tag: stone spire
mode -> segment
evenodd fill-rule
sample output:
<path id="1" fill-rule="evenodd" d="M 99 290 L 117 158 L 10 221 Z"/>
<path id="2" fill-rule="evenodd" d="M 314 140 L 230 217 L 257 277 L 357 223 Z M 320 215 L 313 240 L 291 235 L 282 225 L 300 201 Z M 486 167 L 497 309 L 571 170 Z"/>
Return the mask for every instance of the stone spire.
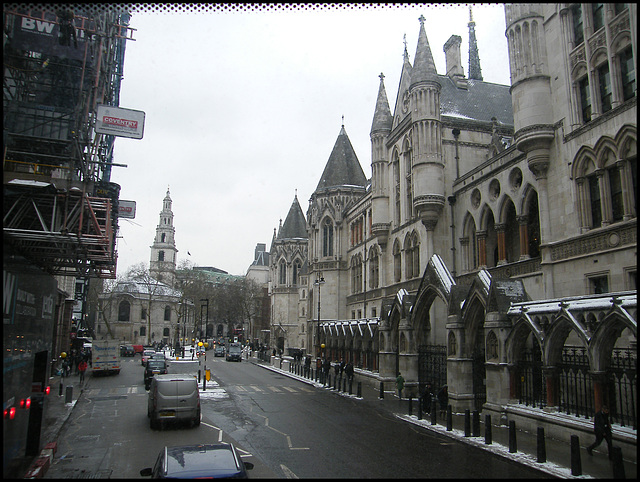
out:
<path id="1" fill-rule="evenodd" d="M 305 218 L 301 208 L 296 193 L 288 214 L 278 233 L 278 239 L 293 239 L 298 238 L 303 239 L 307 239 L 308 237 L 306 222 L 306 218 Z"/>
<path id="2" fill-rule="evenodd" d="M 333 149 L 317 187 L 315 192 L 328 188 L 348 185 L 366 187 L 367 180 L 353 147 L 343 125 L 337 139 Z"/>
<path id="3" fill-rule="evenodd" d="M 411 75 L 411 88 L 414 85 L 423 81 L 433 80 L 438 77 L 435 65 L 424 25 L 425 17 L 420 15 L 420 29 L 414 63 Z"/>
<path id="4" fill-rule="evenodd" d="M 380 73 L 380 84 L 376 104 L 373 121 L 370 133 L 371 134 L 378 132 L 389 132 L 392 127 L 393 117 L 391 113 L 384 84 L 384 74 Z"/>
<path id="5" fill-rule="evenodd" d="M 470 20 L 468 24 L 469 30 L 469 79 L 479 80 L 483 81 L 478 50 L 475 32 L 475 23 L 473 20 L 471 7 L 469 7 L 469 12 Z"/>

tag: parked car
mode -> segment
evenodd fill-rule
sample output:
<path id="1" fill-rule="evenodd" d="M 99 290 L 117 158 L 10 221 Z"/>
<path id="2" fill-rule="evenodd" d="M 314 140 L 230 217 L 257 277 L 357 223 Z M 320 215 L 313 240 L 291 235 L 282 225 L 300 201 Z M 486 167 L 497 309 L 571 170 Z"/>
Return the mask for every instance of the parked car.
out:
<path id="1" fill-rule="evenodd" d="M 171 447 L 165 447 L 160 452 L 153 468 L 149 467 L 141 470 L 140 475 L 155 478 L 248 478 L 247 471 L 253 469 L 253 464 L 242 460 L 233 444 L 222 442 L 215 444 L 205 444 Z"/>
<path id="2" fill-rule="evenodd" d="M 158 358 L 152 358 L 147 361 L 144 373 L 144 379 L 145 389 L 149 391 L 151 380 L 155 375 L 166 374 L 168 373 L 168 368 L 166 360 Z"/>
<path id="3" fill-rule="evenodd" d="M 224 357 L 225 355 L 225 347 L 222 345 L 216 345 L 214 349 L 214 356 L 217 357 Z"/>
<path id="4" fill-rule="evenodd" d="M 120 353 L 122 357 L 134 357 L 135 355 L 135 351 L 132 345 L 121 345 L 120 348 Z"/>
<path id="5" fill-rule="evenodd" d="M 192 375 L 169 374 L 158 374 L 151 379 L 148 402 L 148 415 L 151 429 L 161 428 L 162 423 L 169 421 L 187 421 L 197 427 L 200 423 L 200 400 L 197 379 Z"/>
<path id="6" fill-rule="evenodd" d="M 141 361 L 142 366 L 145 366 L 149 358 L 151 358 L 151 356 L 155 354 L 155 350 L 151 349 L 145 349 L 142 354 Z"/>

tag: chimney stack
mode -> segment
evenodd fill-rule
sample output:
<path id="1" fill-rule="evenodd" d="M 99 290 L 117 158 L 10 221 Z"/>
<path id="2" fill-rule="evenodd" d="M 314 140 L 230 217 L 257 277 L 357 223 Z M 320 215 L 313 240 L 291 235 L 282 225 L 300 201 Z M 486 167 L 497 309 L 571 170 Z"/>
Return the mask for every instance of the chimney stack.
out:
<path id="1" fill-rule="evenodd" d="M 459 88 L 466 88 L 467 86 L 461 61 L 461 52 L 460 47 L 462 39 L 457 35 L 452 35 L 444 45 L 443 51 L 444 50 L 446 58 L 446 74 L 454 83 Z"/>

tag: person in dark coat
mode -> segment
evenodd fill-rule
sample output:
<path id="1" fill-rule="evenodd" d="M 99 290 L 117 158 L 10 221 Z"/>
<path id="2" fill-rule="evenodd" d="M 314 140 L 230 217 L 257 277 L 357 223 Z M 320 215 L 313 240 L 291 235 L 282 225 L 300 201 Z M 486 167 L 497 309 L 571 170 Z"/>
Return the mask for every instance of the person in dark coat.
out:
<path id="1" fill-rule="evenodd" d="M 594 431 L 596 439 L 593 444 L 587 447 L 587 451 L 589 455 L 593 455 L 592 453 L 593 449 L 599 446 L 604 438 L 607 442 L 609 458 L 612 458 L 612 431 L 609 419 L 609 410 L 606 405 L 602 405 L 601 409 L 594 415 Z"/>
<path id="2" fill-rule="evenodd" d="M 448 403 L 448 389 L 447 385 L 444 385 L 439 391 L 437 395 L 440 407 L 440 412 L 441 418 L 445 414 L 447 409 Z"/>
<path id="3" fill-rule="evenodd" d="M 354 368 L 352 363 L 350 362 L 348 362 L 345 367 L 345 373 L 350 383 L 353 379 L 354 373 Z"/>

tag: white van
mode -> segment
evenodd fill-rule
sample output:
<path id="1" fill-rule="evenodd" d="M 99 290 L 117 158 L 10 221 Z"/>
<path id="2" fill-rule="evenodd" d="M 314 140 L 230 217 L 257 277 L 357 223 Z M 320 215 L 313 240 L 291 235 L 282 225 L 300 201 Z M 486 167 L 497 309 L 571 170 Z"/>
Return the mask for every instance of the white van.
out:
<path id="1" fill-rule="evenodd" d="M 193 426 L 199 426 L 201 413 L 199 391 L 196 378 L 190 375 L 170 374 L 157 375 L 151 379 L 148 402 L 148 415 L 151 429 L 161 428 L 161 424 L 166 421 L 188 421 Z"/>

